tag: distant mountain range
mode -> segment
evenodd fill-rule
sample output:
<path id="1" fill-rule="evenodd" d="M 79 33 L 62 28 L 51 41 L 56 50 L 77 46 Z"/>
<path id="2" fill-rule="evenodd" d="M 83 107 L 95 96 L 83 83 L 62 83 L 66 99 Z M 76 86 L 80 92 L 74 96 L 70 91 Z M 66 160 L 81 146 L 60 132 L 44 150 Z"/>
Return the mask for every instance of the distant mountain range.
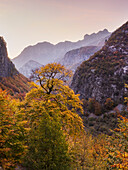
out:
<path id="1" fill-rule="evenodd" d="M 106 29 L 102 30 L 104 31 L 99 31 L 98 33 L 94 33 L 90 35 L 87 34 L 85 35 L 83 40 L 80 40 L 76 42 L 72 42 L 68 41 L 57 43 L 59 44 L 54 45 L 48 42 L 44 42 L 36 44 L 36 45 L 26 47 L 22 52 L 20 52 L 22 53 L 12 60 L 18 70 L 20 67 L 20 72 L 23 66 L 24 69 L 24 64 L 25 64 L 31 60 L 35 61 L 42 65 L 44 65 L 48 63 L 61 60 L 68 51 L 86 46 L 103 46 L 103 45 L 105 41 L 109 37 L 111 33 Z"/>

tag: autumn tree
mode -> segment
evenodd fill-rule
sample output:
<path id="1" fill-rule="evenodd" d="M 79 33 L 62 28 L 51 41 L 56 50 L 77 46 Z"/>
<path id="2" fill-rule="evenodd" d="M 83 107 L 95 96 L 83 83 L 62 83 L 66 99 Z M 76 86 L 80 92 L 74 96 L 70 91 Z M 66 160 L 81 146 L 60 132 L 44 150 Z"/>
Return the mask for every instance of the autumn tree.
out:
<path id="1" fill-rule="evenodd" d="M 95 98 L 89 98 L 88 103 L 88 108 L 87 106 L 88 111 L 93 113 L 98 116 L 102 114 L 102 109 L 101 104 L 96 101 Z"/>
<path id="2" fill-rule="evenodd" d="M 54 118 L 45 112 L 41 114 L 41 116 L 38 127 L 37 126 L 35 130 L 35 126 L 32 127 L 28 138 L 28 151 L 26 155 L 24 160 L 24 164 L 26 168 L 35 170 L 42 169 L 54 169 L 59 170 L 60 168 L 63 170 L 69 169 L 71 159 L 68 151 L 68 145 L 65 139 L 65 136 L 62 131 L 60 121 L 58 116 L 54 117 Z"/>
<path id="3" fill-rule="evenodd" d="M 106 143 L 105 135 L 101 135 L 94 137 L 94 136 L 90 134 L 85 132 L 81 137 L 82 138 L 77 139 L 77 142 L 76 142 L 74 147 L 72 148 L 72 152 L 74 160 L 73 168 L 71 169 L 86 169 L 93 170 L 106 169 L 107 164 L 107 160 L 106 162 L 105 158 L 107 155 L 107 154 L 105 146 L 107 142 Z"/>
<path id="4" fill-rule="evenodd" d="M 4 169 L 11 169 L 15 167 L 17 163 L 20 163 L 21 161 L 21 156 L 23 156 L 24 155 L 26 146 L 25 145 L 25 135 L 27 130 L 24 127 L 24 122 L 21 117 L 22 117 L 20 113 L 19 115 L 16 105 L 17 106 L 18 101 L 17 101 L 13 99 L 4 91 L 3 92 L 0 88 L 0 166 Z"/>
<path id="5" fill-rule="evenodd" d="M 25 102 L 30 106 L 25 108 L 27 112 L 31 112 L 31 108 L 37 108 L 35 105 L 39 106 L 38 107 L 38 109 L 40 105 L 46 109 L 46 112 L 48 108 L 52 110 L 55 109 L 54 114 L 51 114 L 51 116 L 55 116 L 54 115 L 59 112 L 59 116 L 60 116 L 62 120 L 61 120 L 63 128 L 69 132 L 74 131 L 78 131 L 83 128 L 83 124 L 82 120 L 78 114 L 79 113 L 83 113 L 82 104 L 78 96 L 79 95 L 75 95 L 73 90 L 69 88 L 69 86 L 65 84 L 69 79 L 71 75 L 71 72 L 61 65 L 60 64 L 52 63 L 53 64 L 48 64 L 44 67 L 41 67 L 40 70 L 36 70 L 33 76 L 36 80 L 38 84 L 39 81 L 39 85 L 32 83 L 31 82 L 32 90 L 27 94 Z M 35 111 L 37 115 L 33 114 L 35 113 L 28 114 L 28 118 L 31 114 L 33 118 L 35 116 L 38 118 L 40 113 L 40 111 Z M 36 119 L 34 118 L 35 119 L 31 119 L 31 121 Z"/>
<path id="6" fill-rule="evenodd" d="M 104 104 L 104 105 L 107 110 L 111 110 L 113 108 L 114 104 L 114 102 L 111 98 L 107 98 L 105 103 Z"/>
<path id="7" fill-rule="evenodd" d="M 37 69 L 34 71 L 33 69 L 32 74 L 30 78 L 40 84 L 40 86 L 44 91 L 44 93 L 49 94 L 53 93 L 54 91 L 54 93 L 59 90 L 60 90 L 60 89 L 59 85 L 65 83 L 63 82 L 68 82 L 68 81 L 72 75 L 72 72 L 60 64 L 54 63 L 50 64 L 47 64 L 46 66 L 39 68 L 41 69 Z M 58 83 L 58 87 L 57 85 Z"/>
<path id="8" fill-rule="evenodd" d="M 35 134 L 32 139 L 30 134 L 28 140 L 32 141 L 36 140 L 39 145 L 37 145 L 36 150 L 37 153 L 41 154 L 39 149 L 40 147 L 43 149 L 42 154 L 43 155 L 45 148 L 46 143 L 48 142 L 49 148 L 52 151 L 45 154 L 47 158 L 52 159 L 57 169 L 59 164 L 53 159 L 57 157 L 58 162 L 64 154 L 65 159 L 63 159 L 63 163 L 65 162 L 67 153 L 69 149 L 67 151 L 65 146 L 70 143 L 70 147 L 72 146 L 76 139 L 83 131 L 83 124 L 82 120 L 78 114 L 79 113 L 83 113 L 82 104 L 78 96 L 74 94 L 74 92 L 69 87 L 66 83 L 69 79 L 71 75 L 71 72 L 67 70 L 60 64 L 53 63 L 45 66 L 37 70 L 33 73 L 33 77 L 37 82 L 37 84 L 31 83 L 32 88 L 30 92 L 26 96 L 25 101 L 21 105 L 21 112 L 25 114 L 28 121 L 30 127 L 32 131 L 30 133 Z M 29 149 L 27 156 L 28 155 L 35 155 L 35 150 L 35 145 L 28 145 Z M 41 155 L 38 161 L 37 161 L 36 156 L 34 156 L 33 161 L 36 167 L 36 161 L 39 162 L 43 161 L 42 157 Z M 47 166 L 51 166 L 52 162 L 48 165 L 47 161 Z M 50 123 L 52 119 L 53 124 Z M 42 121 L 47 123 L 43 123 L 42 127 Z M 53 149 L 57 149 L 54 152 Z M 57 151 L 59 148 L 60 152 Z M 49 123 L 49 128 L 47 127 Z M 56 134 L 61 134 L 57 136 Z M 53 141 L 53 144 L 50 143 Z M 45 118 L 48 117 L 48 119 Z M 57 152 L 59 153 L 55 154 Z"/>
<path id="9" fill-rule="evenodd" d="M 128 165 L 128 120 L 127 118 L 120 115 L 119 114 L 120 119 L 119 117 L 119 122 L 118 129 L 117 127 L 114 131 L 114 136 L 110 137 L 108 137 L 108 146 L 107 144 L 108 157 L 107 162 L 108 160 L 108 166 L 111 167 L 121 169 L 127 169 Z"/>

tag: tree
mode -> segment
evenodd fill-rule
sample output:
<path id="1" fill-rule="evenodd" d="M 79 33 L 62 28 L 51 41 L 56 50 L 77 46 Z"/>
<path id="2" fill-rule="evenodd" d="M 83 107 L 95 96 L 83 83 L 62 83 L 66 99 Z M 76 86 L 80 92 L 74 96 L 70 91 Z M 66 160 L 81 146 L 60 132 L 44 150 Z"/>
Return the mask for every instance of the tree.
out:
<path id="1" fill-rule="evenodd" d="M 95 137 L 90 134 L 85 132 L 85 133 L 81 135 L 81 138 L 77 139 L 77 141 L 72 149 L 72 153 L 74 160 L 73 168 L 71 169 L 87 169 L 92 170 L 96 169 L 97 170 L 102 169 L 106 169 L 107 161 L 104 160 L 104 159 L 107 155 L 105 146 L 106 144 L 105 135 L 100 135 Z"/>
<path id="2" fill-rule="evenodd" d="M 37 84 L 39 81 L 39 83 L 41 87 L 44 91 L 45 93 L 50 94 L 53 92 L 60 90 L 57 88 L 56 90 L 57 85 L 56 87 L 57 83 L 61 84 L 59 83 L 63 84 L 63 82 L 67 82 L 72 75 L 72 72 L 71 71 L 66 69 L 65 67 L 60 64 L 54 63 L 50 64 L 48 64 L 45 66 L 32 72 L 32 74 L 30 78 L 33 80 L 36 80 Z"/>
<path id="3" fill-rule="evenodd" d="M 89 112 L 93 112 L 94 114 L 98 116 L 102 114 L 102 108 L 100 104 L 101 103 L 99 103 L 94 99 L 96 98 L 89 98 L 88 103 L 88 107 L 87 107 Z"/>
<path id="4" fill-rule="evenodd" d="M 30 92 L 27 95 L 25 101 L 25 108 L 27 115 L 28 118 L 31 117 L 31 122 L 36 121 L 39 117 L 40 113 L 44 108 L 47 113 L 47 110 L 54 110 L 54 114 L 52 113 L 48 113 L 52 116 L 56 116 L 56 113 L 59 113 L 59 116 L 61 119 L 63 130 L 65 129 L 65 132 L 67 132 L 71 134 L 70 132 L 76 133 L 82 130 L 83 128 L 83 122 L 78 113 L 83 113 L 82 104 L 78 96 L 80 95 L 75 95 L 73 90 L 69 88 L 69 86 L 65 84 L 67 82 L 71 75 L 70 71 L 66 70 L 62 65 L 54 63 L 53 63 L 40 68 L 40 70 L 36 70 L 33 76 L 36 79 L 37 83 L 40 82 L 40 85 L 34 84 L 36 83 L 31 83 L 32 88 Z M 32 113 L 31 109 L 35 110 Z M 39 110 L 40 108 L 41 106 L 41 110 Z M 35 109 L 38 108 L 37 110 Z"/>
<path id="5" fill-rule="evenodd" d="M 62 161 L 62 168 L 67 167 L 69 158 L 68 156 L 69 148 L 73 146 L 75 141 L 77 137 L 83 133 L 83 122 L 78 113 L 83 113 L 82 104 L 78 96 L 74 94 L 74 92 L 69 87 L 66 83 L 70 77 L 71 73 L 59 64 L 53 63 L 54 64 L 49 64 L 37 70 L 33 74 L 33 79 L 37 79 L 36 80 L 39 85 L 32 82 L 31 84 L 32 88 L 30 92 L 26 96 L 20 107 L 21 113 L 25 113 L 29 126 L 31 129 L 28 139 L 28 153 L 25 160 L 29 160 L 33 162 L 32 168 L 33 167 L 38 170 L 39 166 L 47 168 L 51 167 L 56 169 L 60 167 Z"/>
<path id="6" fill-rule="evenodd" d="M 111 98 L 107 98 L 105 103 L 104 104 L 104 105 L 107 110 L 111 110 L 113 108 L 114 104 L 114 102 Z"/>
<path id="7" fill-rule="evenodd" d="M 4 169 L 11 169 L 15 167 L 17 163 L 20 163 L 21 161 L 21 157 L 24 155 L 25 151 L 25 144 L 24 140 L 25 138 L 26 130 L 24 127 L 25 122 L 23 120 L 22 122 L 21 116 L 18 112 L 17 107 L 16 108 L 18 101 L 13 100 L 4 90 L 3 92 L 0 88 L 0 166 Z"/>
<path id="8" fill-rule="evenodd" d="M 40 169 L 53 169 L 58 170 L 61 168 L 62 170 L 69 169 L 70 162 L 71 160 L 68 151 L 68 145 L 65 139 L 65 136 L 62 131 L 60 122 L 57 116 L 55 117 L 57 118 L 52 118 L 51 116 L 47 114 L 43 114 L 40 119 L 39 124 L 37 128 L 33 127 L 32 128 L 29 134 L 28 141 L 28 152 L 26 156 L 25 157 L 25 166 L 29 169 L 37 170 Z"/>

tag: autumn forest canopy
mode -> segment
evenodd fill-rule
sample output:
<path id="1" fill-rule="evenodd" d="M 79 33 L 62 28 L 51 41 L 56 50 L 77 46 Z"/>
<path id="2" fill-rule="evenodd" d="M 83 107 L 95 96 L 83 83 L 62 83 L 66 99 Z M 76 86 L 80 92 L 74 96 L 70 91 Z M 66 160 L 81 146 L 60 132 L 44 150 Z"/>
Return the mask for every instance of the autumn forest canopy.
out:
<path id="1" fill-rule="evenodd" d="M 111 135 L 106 133 L 94 134 L 88 131 L 83 118 L 85 114 L 85 110 L 84 107 L 88 106 L 88 115 L 94 109 L 97 115 L 101 115 L 101 111 L 98 103 L 92 99 L 87 103 L 79 98 L 79 95 L 74 93 L 74 92 L 68 85 L 71 79 L 72 73 L 60 64 L 52 63 L 53 64 L 48 64 L 34 71 L 31 77 L 31 81 L 29 84 L 31 90 L 23 97 L 17 100 L 17 97 L 9 95 L 7 92 L 0 89 L 0 162 L 0 167 L 4 169 L 14 169 L 17 167 L 36 170 L 43 169 L 49 170 L 72 169 L 127 169 L 128 165 L 128 118 L 123 116 L 127 114 L 127 112 L 118 114 L 118 119 L 116 128 L 111 129 Z M 106 104 L 106 109 L 111 110 L 113 103 L 111 99 L 107 99 Z M 125 97 L 125 102 L 128 103 L 128 97 Z M 105 116 L 111 116 L 110 114 Z"/>

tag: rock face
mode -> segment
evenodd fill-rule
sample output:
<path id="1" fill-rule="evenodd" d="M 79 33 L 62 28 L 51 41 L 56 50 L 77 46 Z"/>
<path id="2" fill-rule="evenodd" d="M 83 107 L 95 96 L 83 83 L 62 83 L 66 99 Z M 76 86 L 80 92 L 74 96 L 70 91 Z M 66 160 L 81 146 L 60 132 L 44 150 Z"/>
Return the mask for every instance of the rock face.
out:
<path id="1" fill-rule="evenodd" d="M 3 38 L 4 37 L 0 37 L 0 77 L 10 77 L 19 73 L 18 72 L 16 69 L 14 65 L 8 57 L 7 49 L 6 47 L 6 43 Z"/>
<path id="2" fill-rule="evenodd" d="M 8 55 L 5 41 L 4 40 L 1 36 L 0 38 L 0 88 L 3 90 L 5 90 L 12 95 L 15 96 L 18 94 L 20 94 L 20 96 L 18 96 L 18 98 L 22 98 L 22 93 L 23 94 L 29 91 L 29 89 L 30 89 L 28 84 L 27 84 L 29 80 L 21 74 L 16 70 L 15 66 L 8 57 Z"/>
<path id="3" fill-rule="evenodd" d="M 99 46 L 85 46 L 87 47 L 82 47 L 78 49 L 72 50 L 66 53 L 64 57 L 59 61 L 61 64 L 70 69 L 74 72 L 79 65 L 84 61 L 88 60 L 90 56 L 91 56 L 96 52 L 102 48 Z"/>
<path id="4" fill-rule="evenodd" d="M 75 93 L 79 93 L 81 98 L 87 99 L 91 98 L 95 98 L 98 102 L 103 103 L 105 102 L 106 98 L 110 98 L 114 100 L 117 103 L 121 103 L 124 99 L 124 97 L 128 91 L 125 87 L 125 83 L 128 84 L 128 22 L 126 22 L 126 23 L 114 32 L 113 33 L 109 39 L 105 44 L 102 49 L 93 55 L 89 60 L 82 63 L 77 69 L 74 75 L 71 86 Z"/>
<path id="5" fill-rule="evenodd" d="M 21 54 L 12 60 L 16 66 L 17 70 L 30 60 L 33 60 L 39 63 L 44 65 L 50 62 L 54 62 L 57 59 L 63 58 L 66 53 L 71 50 L 79 48 L 85 46 L 103 46 L 105 39 L 107 39 L 110 35 L 111 33 L 106 30 L 106 29 L 102 31 L 97 32 L 99 33 L 94 33 L 90 35 L 85 35 L 83 40 L 80 40 L 76 42 L 72 42 L 68 41 L 57 43 L 59 44 L 54 45 L 48 42 L 44 42 L 36 44 L 37 45 L 26 47 L 21 53 Z"/>
<path id="6" fill-rule="evenodd" d="M 34 70 L 40 68 L 42 65 L 35 61 L 31 60 L 29 61 L 21 67 L 19 68 L 19 72 L 25 76 L 25 77 L 29 78 L 31 76 L 32 70 Z"/>

